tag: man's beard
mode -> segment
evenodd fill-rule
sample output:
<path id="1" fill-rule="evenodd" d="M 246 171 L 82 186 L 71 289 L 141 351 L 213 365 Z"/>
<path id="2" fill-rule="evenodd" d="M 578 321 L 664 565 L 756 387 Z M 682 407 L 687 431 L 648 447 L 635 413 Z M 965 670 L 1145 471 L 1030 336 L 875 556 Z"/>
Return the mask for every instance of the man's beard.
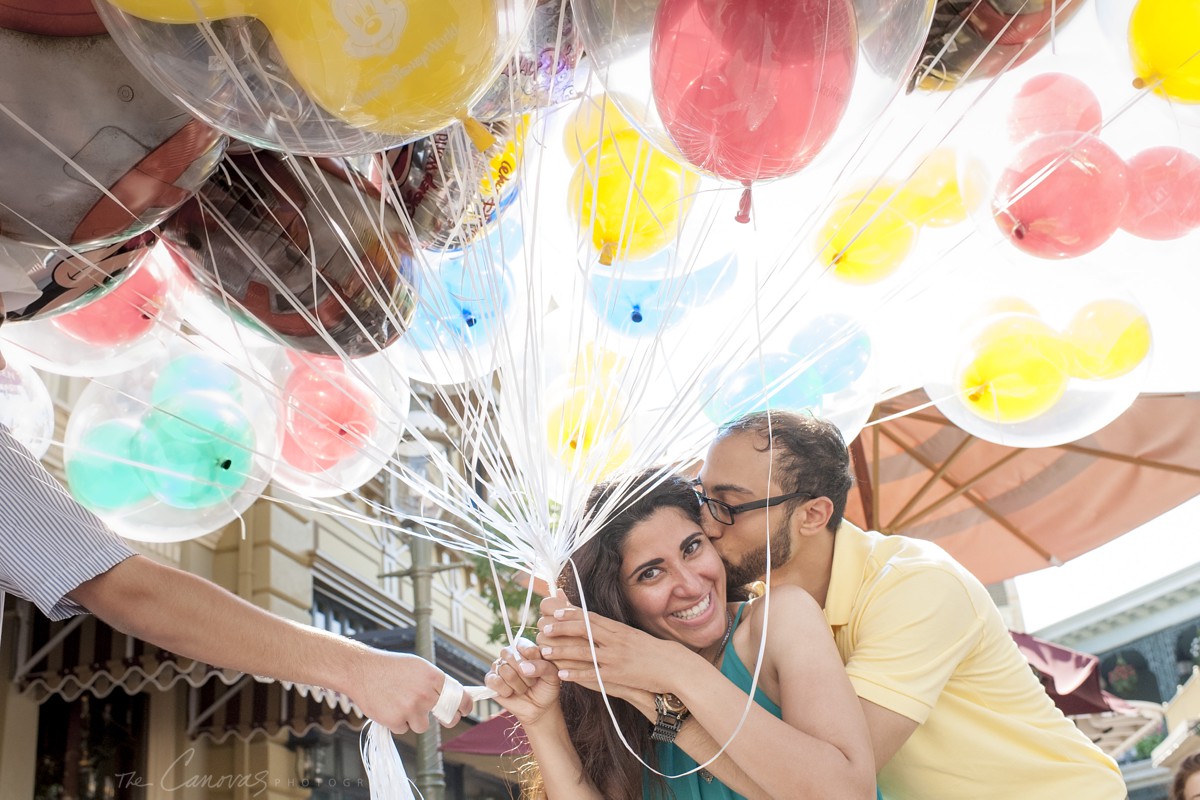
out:
<path id="1" fill-rule="evenodd" d="M 736 564 L 726 560 L 726 582 L 729 587 L 741 587 L 764 578 L 767 567 L 768 546 L 770 549 L 772 570 L 781 567 L 791 559 L 790 513 L 771 533 L 767 543 L 748 553 Z"/>

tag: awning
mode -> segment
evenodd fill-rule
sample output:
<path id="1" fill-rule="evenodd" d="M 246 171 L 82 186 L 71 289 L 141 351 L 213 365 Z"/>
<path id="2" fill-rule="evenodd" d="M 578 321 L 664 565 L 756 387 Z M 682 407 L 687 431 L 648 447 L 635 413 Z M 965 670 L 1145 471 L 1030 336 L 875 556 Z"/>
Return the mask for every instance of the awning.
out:
<path id="1" fill-rule="evenodd" d="M 441 747 L 443 752 L 447 752 L 491 756 L 514 756 L 528 754 L 532 752 L 524 733 L 515 717 L 505 711 L 473 727 L 461 734 L 443 743 Z"/>
<path id="2" fill-rule="evenodd" d="M 935 541 L 986 584 L 1067 561 L 1104 544 L 1200 494 L 1200 447 L 1196 447 L 1195 432 L 1200 426 L 1200 394 L 1141 395 L 1126 412 L 1108 426 L 1076 442 L 1052 447 L 1023 449 L 980 440 L 952 424 L 929 403 L 924 391 L 914 391 L 877 404 L 870 424 L 852 444 L 857 485 L 847 504 L 846 517 L 856 524 L 885 533 L 896 533 Z"/>
<path id="3" fill-rule="evenodd" d="M 12 603 L 18 621 L 15 668 L 12 680 L 19 690 L 40 704 L 55 696 L 70 703 L 86 692 L 102 699 L 118 688 L 130 695 L 145 691 L 166 691 L 182 682 L 189 687 L 187 730 L 189 736 L 222 742 L 232 734 L 243 740 L 288 730 L 300 737 L 317 728 L 329 734 L 340 727 L 359 729 L 366 721 L 357 707 L 345 696 L 318 687 L 270 681 L 183 658 L 115 630 L 90 615 L 81 615 L 62 621 L 50 621 L 25 600 Z"/>

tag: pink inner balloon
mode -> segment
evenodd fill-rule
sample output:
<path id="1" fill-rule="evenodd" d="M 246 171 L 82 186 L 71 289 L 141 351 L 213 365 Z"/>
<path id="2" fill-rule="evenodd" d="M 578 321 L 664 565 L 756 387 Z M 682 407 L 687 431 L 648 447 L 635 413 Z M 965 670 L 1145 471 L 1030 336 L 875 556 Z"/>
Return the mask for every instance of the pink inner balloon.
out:
<path id="1" fill-rule="evenodd" d="M 1102 121 L 1102 113 L 1100 103 L 1094 92 L 1081 80 L 1065 73 L 1046 73 L 1027 80 L 1014 99 L 1008 117 L 1009 139 L 1016 144 L 1035 136 L 1062 131 L 1098 132 Z"/>
<path id="2" fill-rule="evenodd" d="M 301 366 L 290 375 L 284 387 L 284 399 L 286 404 L 284 458 L 298 468 L 307 469 L 313 463 L 331 465 L 349 456 L 362 447 L 375 429 L 375 419 L 371 403 L 364 390 L 353 378 L 344 374 L 318 372 Z"/>
<path id="3" fill-rule="evenodd" d="M 102 346 L 113 346 L 133 342 L 149 332 L 162 312 L 167 293 L 167 285 L 144 265 L 135 271 L 108 293 L 76 310 L 51 318 L 56 327 L 80 341 Z"/>
<path id="4" fill-rule="evenodd" d="M 651 46 L 651 77 L 654 96 L 664 126 L 685 159 L 698 168 L 727 179 L 743 182 L 792 174 L 807 165 L 831 139 L 847 107 L 856 69 L 858 41 L 854 12 L 849 0 L 663 0 L 657 11 Z"/>
<path id="5" fill-rule="evenodd" d="M 1065 258 L 1083 255 L 1102 245 L 1117 228 L 1126 203 L 1127 193 L 1125 164 L 1117 154 L 1097 137 L 1085 133 L 1059 132 L 1036 138 L 1023 148 L 1000 176 L 993 196 L 992 209 L 997 224 L 1014 245 L 1023 251 L 1042 258 Z"/>
<path id="6" fill-rule="evenodd" d="M 1171 146 L 1159 146 L 1139 152 L 1128 161 L 1129 200 L 1121 219 L 1121 227 L 1136 236 L 1154 240 L 1167 240 L 1181 237 L 1200 226 L 1200 158 L 1179 148 Z"/>

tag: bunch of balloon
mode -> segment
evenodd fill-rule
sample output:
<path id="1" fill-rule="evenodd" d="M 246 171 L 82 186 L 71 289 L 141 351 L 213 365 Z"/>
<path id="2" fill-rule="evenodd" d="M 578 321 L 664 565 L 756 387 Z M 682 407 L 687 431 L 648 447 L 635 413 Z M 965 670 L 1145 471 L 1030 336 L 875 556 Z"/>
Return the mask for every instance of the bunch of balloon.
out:
<path id="1" fill-rule="evenodd" d="M 280 454 L 279 414 L 272 393 L 262 385 L 265 368 L 246 357 L 240 362 L 228 362 L 206 350 L 202 340 L 178 337 L 163 358 L 126 373 L 93 381 L 82 392 L 69 419 L 63 448 L 67 480 L 72 494 L 124 537 L 145 541 L 182 541 L 212 532 L 239 517 L 264 490 Z"/>
<path id="2" fill-rule="evenodd" d="M 15 439 L 28 449 L 34 457 L 40 459 L 46 455 L 54 439 L 55 423 L 55 407 L 47 388 L 35 369 L 18 354 L 13 353 L 10 348 L 5 348 L 6 367 L 0 371 L 0 424 L 9 429 Z"/>
<path id="3" fill-rule="evenodd" d="M 184 113 L 131 63 L 108 34 L 90 2 L 53 0 L 36 4 L 6 3 L 0 6 L 0 68 L 7 77 L 0 126 L 0 234 L 9 239 L 46 248 L 70 248 L 74 253 L 122 243 L 160 223 L 201 186 L 220 160 L 227 138 Z"/>
<path id="4" fill-rule="evenodd" d="M 273 472 L 273 481 L 302 497 L 329 497 L 349 493 L 366 483 L 387 465 L 401 439 L 409 405 L 408 382 L 396 373 L 381 353 L 347 362 L 338 359 L 280 350 L 268 365 L 280 399 L 282 430 L 280 459 Z"/>
<path id="5" fill-rule="evenodd" d="M 162 238 L 218 307 L 227 307 L 238 321 L 290 348 L 315 354 L 355 357 L 374 353 L 395 341 L 407 327 L 417 304 L 412 285 L 412 250 L 402 217 L 392 206 L 382 201 L 371 185 L 341 161 L 288 159 L 263 151 L 230 156 L 197 198 L 185 204 L 162 228 Z"/>
<path id="6" fill-rule="evenodd" d="M 852 441 L 865 425 L 878 398 L 878 374 L 871 333 L 851 311 L 839 309 L 818 311 L 829 306 L 814 299 L 800 306 L 789 316 L 801 322 L 780 326 L 765 338 L 761 347 L 746 353 L 741 361 L 713 368 L 705 378 L 708 398 L 704 411 L 715 424 L 720 425 L 752 412 L 778 409 L 808 413 L 829 419 L 837 425 L 846 441 Z"/>
<path id="7" fill-rule="evenodd" d="M 484 4 L 455 0 L 439 3 L 345 3 L 338 0 L 316 0 L 300 4 L 283 0 L 105 0 L 96 6 L 115 39 L 146 76 L 201 120 L 255 146 L 306 155 L 341 156 L 368 153 L 434 133 L 457 120 L 467 120 L 468 110 L 487 90 L 515 50 L 532 10 L 529 0 L 505 0 Z"/>
<path id="8" fill-rule="evenodd" d="M 925 389 L 945 416 L 965 431 L 983 439 L 1011 446 L 1044 447 L 1075 441 L 1103 427 L 1125 411 L 1138 394 L 1149 369 L 1153 340 L 1150 320 L 1130 291 L 1121 289 L 1121 282 L 1093 263 L 1020 268 L 1006 264 L 1004 280 L 991 281 L 993 294 L 973 297 L 948 287 L 944 296 L 953 295 L 960 308 L 958 320 L 947 314 L 942 344 Z"/>
<path id="9" fill-rule="evenodd" d="M 113 288 L 86 303 L 62 312 L 15 323 L 0 329 L 0 338 L 17 348 L 37 367 L 58 374 L 95 377 L 127 371 L 161 354 L 180 329 L 181 319 L 178 294 L 182 291 L 177 272 L 163 246 L 151 243 L 137 249 L 131 265 L 112 281 Z"/>
<path id="10" fill-rule="evenodd" d="M 514 212 L 493 221 L 485 235 L 457 251 L 423 251 L 416 272 L 418 302 L 407 333 L 383 352 L 400 373 L 424 382 L 450 388 L 480 380 L 510 360 L 504 354 L 516 346 L 512 335 L 523 326 L 528 300 L 522 228 Z"/>
<path id="11" fill-rule="evenodd" d="M 745 186 L 737 219 L 749 220 L 751 182 L 795 174 L 813 161 L 834 139 L 854 140 L 866 131 L 901 89 L 921 50 L 933 4 L 916 0 L 872 0 L 784 3 L 767 0 L 671 0 L 633 4 L 604 0 L 587 0 L 574 5 L 585 47 L 606 89 L 635 126 L 660 148 L 708 174 Z"/>

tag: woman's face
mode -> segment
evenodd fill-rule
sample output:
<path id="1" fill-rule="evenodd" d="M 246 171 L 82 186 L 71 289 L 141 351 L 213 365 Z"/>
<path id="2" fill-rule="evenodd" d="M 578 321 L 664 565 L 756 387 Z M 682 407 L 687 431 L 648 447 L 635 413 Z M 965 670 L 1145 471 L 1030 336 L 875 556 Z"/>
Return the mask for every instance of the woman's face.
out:
<path id="1" fill-rule="evenodd" d="M 720 644 L 726 631 L 725 572 L 721 559 L 698 525 L 679 509 L 667 507 L 658 510 L 631 529 L 622 549 L 622 585 L 633 611 L 635 625 L 656 637 L 679 641 L 695 651 Z"/>
<path id="2" fill-rule="evenodd" d="M 1196 800 L 1200 799 L 1200 772 L 1193 772 L 1187 779 L 1185 783 L 1183 795 L 1185 800 Z"/>

